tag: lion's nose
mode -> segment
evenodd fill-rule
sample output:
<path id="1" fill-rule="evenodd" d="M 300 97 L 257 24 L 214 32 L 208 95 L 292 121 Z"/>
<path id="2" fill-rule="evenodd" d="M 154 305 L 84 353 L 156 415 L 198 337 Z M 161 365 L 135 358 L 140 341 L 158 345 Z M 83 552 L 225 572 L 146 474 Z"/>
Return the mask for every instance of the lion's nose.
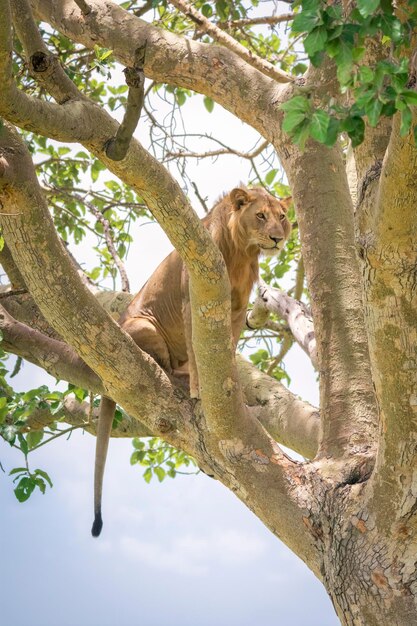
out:
<path id="1" fill-rule="evenodd" d="M 282 240 L 283 239 L 279 237 L 275 237 L 270 235 L 270 239 L 274 241 L 277 246 Z"/>

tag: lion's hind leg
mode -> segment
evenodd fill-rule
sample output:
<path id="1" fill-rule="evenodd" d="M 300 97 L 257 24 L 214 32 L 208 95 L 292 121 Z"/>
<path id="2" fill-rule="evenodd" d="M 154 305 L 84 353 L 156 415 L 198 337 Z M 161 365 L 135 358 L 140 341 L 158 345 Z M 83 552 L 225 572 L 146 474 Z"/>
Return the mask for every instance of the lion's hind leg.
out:
<path id="1" fill-rule="evenodd" d="M 171 360 L 167 344 L 165 340 L 151 321 L 146 318 L 138 317 L 127 318 L 123 323 L 122 327 L 133 339 L 138 346 L 149 355 L 168 373 L 172 372 Z"/>

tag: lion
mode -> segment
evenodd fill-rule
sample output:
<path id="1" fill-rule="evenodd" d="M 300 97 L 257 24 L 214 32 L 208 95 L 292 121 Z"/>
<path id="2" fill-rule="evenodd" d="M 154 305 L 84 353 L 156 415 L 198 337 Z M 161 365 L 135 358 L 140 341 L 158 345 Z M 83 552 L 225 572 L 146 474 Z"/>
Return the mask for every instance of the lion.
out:
<path id="1" fill-rule="evenodd" d="M 291 231 L 291 225 L 286 214 L 292 198 L 278 200 L 262 188 L 249 189 L 243 186 L 234 189 L 218 201 L 202 221 L 223 255 L 228 272 L 231 288 L 231 319 L 233 338 L 236 345 L 245 323 L 246 312 L 251 291 L 258 277 L 260 253 L 271 256 L 280 252 Z M 189 376 L 190 397 L 198 397 L 198 376 L 191 339 L 191 313 L 188 294 L 188 276 L 178 252 L 174 250 L 161 263 L 132 301 L 120 319 L 119 324 L 134 340 L 139 347 L 146 352 L 172 377 Z M 101 505 L 104 470 L 112 423 L 116 405 L 114 401 L 103 397 L 100 407 L 100 414 L 97 431 L 94 489 L 94 521 L 91 534 L 96 537 L 100 534 L 102 527 Z"/>

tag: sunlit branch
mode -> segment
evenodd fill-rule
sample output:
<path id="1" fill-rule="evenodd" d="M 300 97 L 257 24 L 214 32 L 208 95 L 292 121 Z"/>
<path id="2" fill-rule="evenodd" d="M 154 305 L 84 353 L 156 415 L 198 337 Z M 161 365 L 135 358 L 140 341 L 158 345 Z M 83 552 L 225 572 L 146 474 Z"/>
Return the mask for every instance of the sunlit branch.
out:
<path id="1" fill-rule="evenodd" d="M 263 327 L 271 311 L 275 313 L 287 321 L 290 330 L 296 341 L 311 359 L 312 363 L 316 366 L 316 345 L 313 322 L 310 313 L 305 305 L 301 302 L 289 296 L 284 292 L 268 286 L 262 281 L 259 288 L 259 294 L 252 310 L 247 313 L 247 324 L 249 328 L 254 328 Z"/>

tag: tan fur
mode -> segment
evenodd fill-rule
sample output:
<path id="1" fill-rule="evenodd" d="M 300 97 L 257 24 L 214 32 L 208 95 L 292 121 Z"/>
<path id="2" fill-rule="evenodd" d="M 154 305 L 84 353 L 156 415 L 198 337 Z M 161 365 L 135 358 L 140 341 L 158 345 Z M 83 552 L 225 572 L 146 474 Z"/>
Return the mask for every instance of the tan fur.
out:
<path id="1" fill-rule="evenodd" d="M 258 276 L 258 260 L 260 253 L 275 255 L 280 251 L 291 230 L 286 214 L 291 199 L 278 200 L 261 188 L 249 189 L 242 187 L 233 190 L 219 201 L 202 221 L 223 254 L 231 283 L 232 327 L 235 342 L 237 342 L 245 321 L 245 316 L 251 290 Z M 149 354 L 171 375 L 183 376 L 189 373 L 191 396 L 198 396 L 198 376 L 191 341 L 191 314 L 188 295 L 188 278 L 181 259 L 177 252 L 173 251 L 158 267 L 133 300 L 120 320 L 121 327 L 131 335 L 139 347 Z M 101 529 L 101 496 L 104 467 L 111 422 L 101 425 L 99 432 L 103 432 L 103 439 L 97 436 L 95 484 L 95 521 L 91 532 L 97 537 Z M 107 400 L 99 422 L 113 420 L 115 404 Z"/>

